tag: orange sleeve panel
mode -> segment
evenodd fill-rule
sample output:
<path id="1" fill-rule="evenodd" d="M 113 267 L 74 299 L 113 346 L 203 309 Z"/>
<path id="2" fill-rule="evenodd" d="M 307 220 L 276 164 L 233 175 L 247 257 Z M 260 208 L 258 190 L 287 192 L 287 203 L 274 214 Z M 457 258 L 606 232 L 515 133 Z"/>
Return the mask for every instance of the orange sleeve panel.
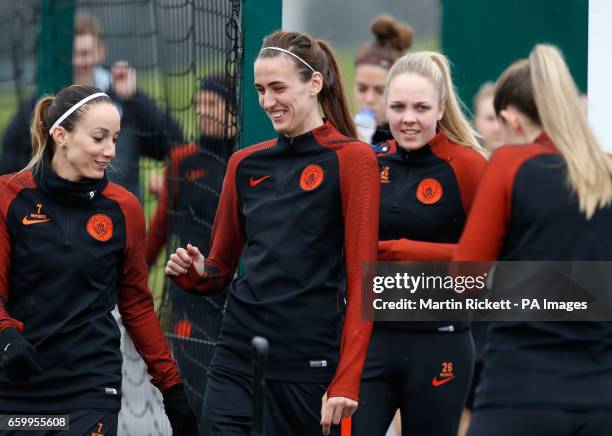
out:
<path id="1" fill-rule="evenodd" d="M 446 140 L 445 146 L 439 148 L 433 147 L 432 151 L 442 159 L 446 160 L 452 168 L 458 184 L 465 213 L 469 214 L 475 195 L 478 185 L 487 165 L 487 161 L 485 157 L 470 147 L 456 144 Z"/>
<path id="2" fill-rule="evenodd" d="M 341 342 L 339 363 L 334 377 L 328 388 L 328 397 L 347 397 L 357 401 L 359 397 L 360 380 L 366 357 L 372 329 L 372 322 L 361 320 L 361 262 L 376 262 L 377 241 L 379 218 L 380 183 L 377 161 L 373 152 L 367 144 L 352 143 L 338 151 L 341 193 L 345 235 L 345 250 L 347 289 L 347 305 Z"/>
<path id="3" fill-rule="evenodd" d="M 457 244 L 443 243 L 436 243 L 406 239 L 403 238 L 398 240 L 379 241 L 378 246 L 378 261 L 424 261 L 451 260 L 453 256 Z"/>
<path id="4" fill-rule="evenodd" d="M 9 207 L 12 202 L 22 189 L 36 186 L 30 172 L 25 173 L 4 175 L 0 179 L 0 331 L 8 327 L 14 327 L 23 332 L 23 323 L 11 317 L 7 312 L 5 308 L 5 304 L 10 298 L 8 286 L 9 278 L 9 272 L 11 268 L 11 242 L 6 220 Z"/>
<path id="5" fill-rule="evenodd" d="M 154 309 L 152 296 L 147 284 L 147 271 L 144 254 L 145 228 L 144 214 L 138 200 L 132 194 L 110 182 L 102 194 L 114 200 L 119 204 L 125 220 L 126 232 L 125 256 L 120 275 L 120 288 L 118 306 L 124 324 L 134 343 L 136 348 L 147 365 L 153 384 L 163 391 L 180 382 L 180 376 L 175 362 L 171 355 L 168 345 L 162 331 L 161 326 Z"/>
<path id="6" fill-rule="evenodd" d="M 495 260 L 500 252 L 510 216 L 512 203 L 512 193 L 515 177 L 522 164 L 529 159 L 543 153 L 541 146 L 537 144 L 506 146 L 496 150 L 482 177 L 476 193 L 471 211 L 454 256 L 453 261 L 484 261 Z"/>

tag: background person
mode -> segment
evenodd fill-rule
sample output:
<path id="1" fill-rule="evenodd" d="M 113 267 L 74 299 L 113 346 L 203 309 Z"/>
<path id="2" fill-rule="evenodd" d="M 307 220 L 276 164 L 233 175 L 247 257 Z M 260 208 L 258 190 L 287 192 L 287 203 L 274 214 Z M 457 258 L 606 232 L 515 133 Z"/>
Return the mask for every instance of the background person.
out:
<path id="1" fill-rule="evenodd" d="M 473 122 L 476 131 L 482 136 L 482 146 L 491 152 L 503 144 L 502 130 L 493 106 L 493 101 L 495 86 L 492 82 L 485 82 L 479 89 L 473 100 L 474 117 Z"/>
<path id="2" fill-rule="evenodd" d="M 214 75 L 202 79 L 196 99 L 197 112 L 200 120 L 200 137 L 197 143 L 174 147 L 167 167 L 164 188 L 147 234 L 146 249 L 146 260 L 148 265 L 154 265 L 161 250 L 172 238 L 178 238 L 174 243 L 180 246 L 190 243 L 198 247 L 205 256 L 209 256 L 212 228 L 228 160 L 235 147 L 235 127 L 228 129 L 228 125 L 234 125 L 235 120 L 228 119 L 228 110 L 236 111 L 236 99 L 230 83 L 222 76 Z M 171 318 L 171 342 L 173 353 L 181 372 L 191 404 L 197 412 L 201 411 L 208 369 L 221 324 L 226 298 L 226 292 L 208 296 L 198 296 L 187 293 L 171 282 L 169 286 Z"/>
<path id="3" fill-rule="evenodd" d="M 353 96 L 358 112 L 355 119 L 359 139 L 372 144 L 376 144 L 392 138 L 386 117 L 384 95 L 387 73 L 397 59 L 401 57 L 404 52 L 412 46 L 413 29 L 407 24 L 398 22 L 390 15 L 379 15 L 372 22 L 370 27 L 375 39 L 360 46 L 355 58 L 355 73 L 353 87 Z"/>
<path id="4" fill-rule="evenodd" d="M 171 144 L 182 143 L 182 135 L 178 124 L 167 114 L 161 111 L 147 95 L 137 90 L 136 71 L 125 61 L 117 62 L 110 71 L 102 66 L 106 56 L 106 48 L 101 38 L 101 26 L 94 17 L 84 13 L 78 13 L 75 18 L 75 30 L 72 63 L 73 67 L 73 80 L 75 84 L 90 85 L 98 88 L 107 93 L 116 104 L 121 115 L 122 133 L 117 148 L 117 156 L 107 174 L 111 180 L 125 187 L 142 200 L 139 184 L 140 166 L 140 156 L 147 156 L 161 161 L 169 151 Z M 24 102 L 5 130 L 2 140 L 2 154 L 0 158 L 0 175 L 20 170 L 29 162 L 31 155 L 31 143 L 29 127 L 36 101 L 36 95 Z"/>

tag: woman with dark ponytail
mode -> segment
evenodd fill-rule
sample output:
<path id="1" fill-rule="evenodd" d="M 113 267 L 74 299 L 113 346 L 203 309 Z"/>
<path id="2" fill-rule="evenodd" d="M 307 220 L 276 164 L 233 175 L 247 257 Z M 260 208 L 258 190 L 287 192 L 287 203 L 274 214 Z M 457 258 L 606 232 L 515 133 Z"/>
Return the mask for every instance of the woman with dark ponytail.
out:
<path id="1" fill-rule="evenodd" d="M 146 282 L 147 270 L 144 259 L 144 216 L 138 200 L 124 188 L 108 181 L 106 172 L 114 156 L 120 125 L 119 112 L 106 94 L 91 86 L 72 85 L 60 91 L 56 97 L 46 96 L 37 101 L 31 128 L 33 154 L 29 164 L 20 172 L 0 177 L 0 415 L 64 415 L 53 420 L 53 430 L 67 429 L 62 434 L 78 436 L 93 434 L 116 435 L 118 415 L 121 404 L 121 371 L 120 332 L 111 311 L 118 306 L 122 321 L 147 365 L 153 382 L 162 392 L 166 412 L 175 435 L 197 435 L 197 423 L 189 407 L 182 383 L 154 310 L 152 298 Z M 31 434 L 32 428 L 15 427 L 11 435 Z"/>
<path id="2" fill-rule="evenodd" d="M 221 291 L 230 283 L 226 313 L 210 371 L 203 407 L 203 426 L 209 435 L 249 435 L 252 418 L 252 383 L 250 342 L 253 335 L 265 336 L 270 343 L 267 373 L 265 432 L 271 435 L 308 435 L 338 433 L 340 420 L 354 413 L 358 403 L 361 373 L 371 332 L 371 323 L 361 320 L 360 263 L 376 261 L 379 189 L 377 161 L 370 146 L 355 139 L 355 128 L 349 113 L 335 56 L 327 43 L 300 33 L 279 31 L 268 36 L 254 64 L 256 89 L 259 95 L 259 103 L 270 119 L 279 137 L 236 152 L 229 162 L 213 230 L 210 254 L 205 259 L 196 246 L 180 247 L 167 263 L 166 273 L 190 293 L 207 294 Z M 232 281 L 240 258 L 244 273 Z"/>
<path id="3" fill-rule="evenodd" d="M 612 159 L 602 150 L 589 126 L 575 84 L 559 50 L 551 45 L 536 45 L 527 59 L 516 61 L 497 80 L 493 105 L 502 127 L 507 145 L 496 150 L 483 176 L 454 258 L 459 261 L 531 261 L 530 266 L 542 261 L 579 261 L 563 267 L 568 274 L 588 262 L 608 265 L 612 258 Z M 609 435 L 612 427 L 612 325 L 608 322 L 547 322 L 516 321 L 490 323 L 469 436 L 512 436 L 516 435 L 599 436 Z M 553 300 L 556 292 L 564 301 L 572 287 L 566 283 L 545 290 Z M 524 284 L 534 277 L 520 277 Z M 609 289 L 608 282 L 601 289 Z"/>

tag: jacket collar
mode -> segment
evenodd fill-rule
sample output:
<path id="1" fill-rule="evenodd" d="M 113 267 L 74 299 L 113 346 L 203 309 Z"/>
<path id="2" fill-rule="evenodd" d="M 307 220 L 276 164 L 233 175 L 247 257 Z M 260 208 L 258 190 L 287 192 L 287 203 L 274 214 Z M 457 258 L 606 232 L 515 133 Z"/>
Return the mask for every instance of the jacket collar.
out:
<path id="1" fill-rule="evenodd" d="M 106 172 L 102 179 L 86 179 L 82 181 L 74 182 L 65 179 L 61 177 L 52 169 L 48 158 L 45 158 L 41 164 L 34 169 L 33 174 L 37 184 L 43 192 L 56 198 L 65 203 L 74 203 L 87 204 L 99 196 L 108 183 Z"/>

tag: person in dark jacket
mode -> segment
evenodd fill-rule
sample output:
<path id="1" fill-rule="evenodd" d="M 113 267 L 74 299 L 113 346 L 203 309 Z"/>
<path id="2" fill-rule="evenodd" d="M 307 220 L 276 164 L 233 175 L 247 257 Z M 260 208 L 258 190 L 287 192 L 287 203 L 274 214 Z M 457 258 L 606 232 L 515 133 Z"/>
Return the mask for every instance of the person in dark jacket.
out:
<path id="1" fill-rule="evenodd" d="M 494 100 L 495 111 L 500 120 L 507 145 L 496 150 L 483 176 L 454 258 L 459 261 L 574 261 L 609 262 L 612 258 L 612 158 L 601 149 L 588 123 L 575 84 L 559 50 L 551 45 L 536 45 L 527 59 L 514 62 L 497 81 Z M 469 436 L 497 435 L 502 436 L 519 435 L 598 436 L 608 435 L 612 426 L 612 327 L 610 322 L 538 322 L 517 320 L 512 322 L 494 322 L 489 325 L 480 380 L 476 394 Z M 552 300 L 566 293 L 567 283 L 560 288 L 552 287 L 546 291 Z M 538 278 L 515 276 L 512 283 Z M 608 282 L 602 284 L 602 289 L 610 289 Z M 496 276 L 504 264 L 497 264 Z"/>
<path id="2" fill-rule="evenodd" d="M 171 152 L 163 189 L 158 206 L 147 232 L 146 253 L 147 264 L 153 265 L 162 249 L 169 240 L 180 246 L 190 243 L 198 247 L 205 256 L 209 256 L 212 228 L 228 160 L 235 147 L 235 121 L 236 99 L 231 84 L 223 76 L 214 75 L 204 78 L 201 82 L 196 101 L 197 112 L 200 119 L 200 137 L 197 143 L 174 147 Z M 205 390 L 208 367 L 214 350 L 224 311 L 226 295 L 225 291 L 209 296 L 197 296 L 185 292 L 171 281 L 169 285 L 171 324 L 171 345 L 194 410 L 200 411 Z"/>
<path id="3" fill-rule="evenodd" d="M 121 115 L 122 134 L 117 147 L 117 155 L 108 171 L 109 178 L 123 186 L 142 200 L 139 175 L 140 156 L 146 156 L 159 160 L 163 160 L 173 144 L 182 143 L 182 135 L 178 124 L 166 113 L 161 111 L 151 99 L 136 88 L 136 72 L 126 61 L 117 62 L 110 71 L 101 66 L 106 56 L 106 49 L 100 37 L 100 25 L 94 18 L 84 13 L 79 13 L 75 19 L 75 31 L 72 64 L 73 64 L 73 83 L 94 86 L 107 93 L 116 104 Z M 0 175 L 20 170 L 29 162 L 31 155 L 31 143 L 29 127 L 37 97 L 33 96 L 24 102 L 6 128 L 2 140 L 2 154 L 0 158 Z"/>
<path id="4" fill-rule="evenodd" d="M 254 65 L 255 86 L 259 95 L 259 103 L 272 122 L 278 137 L 238 151 L 230 159 L 213 228 L 210 254 L 206 259 L 194 245 L 178 249 L 167 263 L 166 272 L 185 289 L 198 294 L 218 293 L 229 284 L 228 301 L 206 388 L 203 425 L 211 435 L 232 434 L 249 435 L 252 418 L 252 397 L 251 338 L 257 335 L 266 337 L 270 344 L 267 369 L 266 434 L 313 434 L 337 432 L 341 418 L 352 415 L 358 403 L 360 380 L 372 324 L 361 319 L 361 263 L 375 261 L 380 186 L 375 156 L 369 145 L 354 139 L 355 128 L 349 113 L 335 56 L 327 43 L 296 32 L 276 32 L 266 37 Z M 233 281 L 239 258 L 243 267 L 243 274 Z M 319 104 L 326 119 L 321 117 Z"/>
<path id="5" fill-rule="evenodd" d="M 477 184 L 486 165 L 486 151 L 479 146 L 473 130 L 461 110 L 460 102 L 454 91 L 447 59 L 442 54 L 431 52 L 416 52 L 400 58 L 390 70 L 386 90 L 387 114 L 394 140 L 380 144 L 379 163 L 381 184 L 379 261 L 427 261 L 450 260 L 469 211 Z M 456 435 L 472 374 L 474 347 L 468 324 L 447 322 L 376 322 L 363 376 L 360 406 L 353 419 L 353 434 L 373 436 L 386 434 L 387 428 L 396 410 L 400 409 L 403 435 L 421 435 L 452 436 Z"/>
<path id="6" fill-rule="evenodd" d="M 0 176 L 0 415 L 69 414 L 69 435 L 97 434 L 116 435 L 118 413 L 121 406 L 121 372 L 120 331 L 111 312 L 117 304 L 124 325 L 148 367 L 153 382 L 162 392 L 166 411 L 175 435 L 197 435 L 197 424 L 153 307 L 152 297 L 147 285 L 147 273 L 144 257 L 145 222 L 142 209 L 136 198 L 125 189 L 109 181 L 105 173 L 113 160 L 120 127 L 120 114 L 109 97 L 94 87 L 74 85 L 61 90 L 56 97 L 43 97 L 37 102 L 31 128 L 33 143 L 32 159 L 21 172 Z"/>

